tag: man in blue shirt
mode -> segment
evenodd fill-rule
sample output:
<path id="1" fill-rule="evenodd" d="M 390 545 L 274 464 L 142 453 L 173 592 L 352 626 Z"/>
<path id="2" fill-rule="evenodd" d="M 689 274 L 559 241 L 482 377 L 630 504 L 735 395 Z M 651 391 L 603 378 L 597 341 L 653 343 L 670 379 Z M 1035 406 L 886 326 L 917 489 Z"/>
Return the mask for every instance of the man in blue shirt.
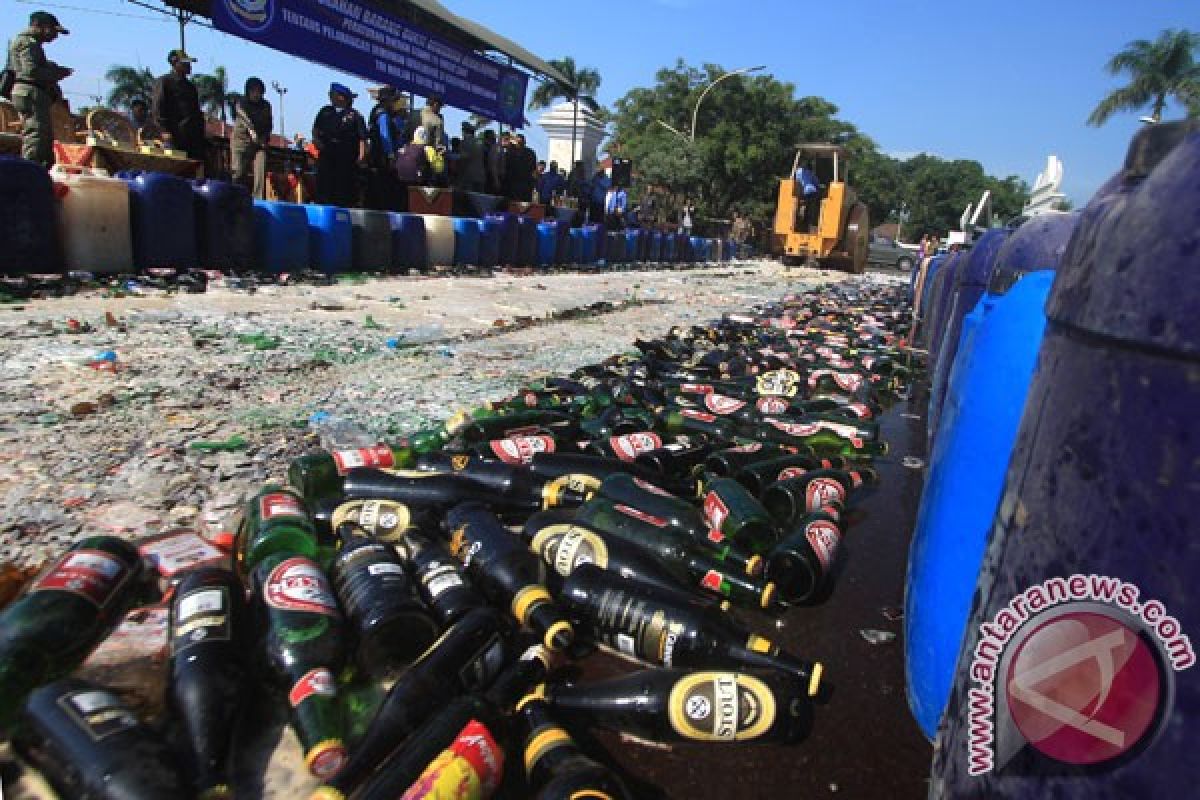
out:
<path id="1" fill-rule="evenodd" d="M 606 226 L 612 230 L 619 230 L 625 228 L 625 215 L 628 204 L 628 198 L 626 190 L 620 187 L 614 187 L 607 192 L 605 203 L 605 214 Z"/>
<path id="2" fill-rule="evenodd" d="M 808 232 L 814 232 L 819 222 L 820 204 L 821 200 L 820 195 L 821 186 L 811 163 L 807 162 L 799 167 L 796 172 L 795 179 L 802 189 L 804 223 Z"/>
<path id="3" fill-rule="evenodd" d="M 598 224 L 605 219 L 606 199 L 612 182 L 603 168 L 597 168 L 591 183 L 591 190 L 589 214 L 592 224 Z"/>

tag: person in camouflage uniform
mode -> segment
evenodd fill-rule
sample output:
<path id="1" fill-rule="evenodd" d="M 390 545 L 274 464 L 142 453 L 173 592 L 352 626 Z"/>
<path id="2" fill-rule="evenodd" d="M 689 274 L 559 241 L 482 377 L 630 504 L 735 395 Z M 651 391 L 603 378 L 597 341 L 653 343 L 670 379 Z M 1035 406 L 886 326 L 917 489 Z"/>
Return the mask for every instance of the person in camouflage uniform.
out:
<path id="1" fill-rule="evenodd" d="M 38 11 L 31 14 L 28 28 L 13 39 L 9 47 L 8 62 L 15 75 L 11 101 L 23 120 L 22 157 L 49 168 L 55 162 L 51 113 L 52 105 L 63 97 L 58 82 L 72 74 L 73 70 L 48 61 L 42 46 L 53 41 L 61 34 L 69 33 L 51 13 Z"/>

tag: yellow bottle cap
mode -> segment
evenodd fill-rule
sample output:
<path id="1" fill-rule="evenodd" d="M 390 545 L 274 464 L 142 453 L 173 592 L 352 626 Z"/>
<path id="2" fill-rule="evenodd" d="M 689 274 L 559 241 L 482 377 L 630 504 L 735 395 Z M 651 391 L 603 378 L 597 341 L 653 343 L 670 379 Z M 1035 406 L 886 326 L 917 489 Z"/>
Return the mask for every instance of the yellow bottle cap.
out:
<path id="1" fill-rule="evenodd" d="M 326 780 L 334 776 L 343 766 L 347 757 L 347 753 L 342 741 L 338 739 L 330 739 L 315 744 L 306 754 L 305 763 L 310 773 L 321 780 Z"/>
<path id="2" fill-rule="evenodd" d="M 760 600 L 760 604 L 763 609 L 770 609 L 773 605 L 777 589 L 776 584 L 772 582 L 768 582 L 764 588 Z"/>
<path id="3" fill-rule="evenodd" d="M 811 698 L 817 696 L 820 688 L 820 684 L 824 668 L 822 662 L 815 662 L 813 666 L 810 678 L 808 690 L 808 694 Z"/>
<path id="4" fill-rule="evenodd" d="M 309 800 L 346 800 L 345 795 L 338 790 L 331 787 L 322 786 L 318 788 L 310 795 Z"/>
<path id="5" fill-rule="evenodd" d="M 747 560 L 745 568 L 746 573 L 752 577 L 761 574 L 763 567 L 763 558 L 759 555 L 753 555 Z"/>
<path id="6" fill-rule="evenodd" d="M 773 650 L 774 646 L 770 640 L 756 634 L 752 634 L 748 639 L 746 645 L 749 650 L 760 653 L 769 653 Z"/>
<path id="7" fill-rule="evenodd" d="M 543 644 L 548 650 L 555 651 L 561 650 L 569 646 L 574 640 L 574 631 L 570 622 L 564 620 L 555 623 L 546 630 L 543 641 Z"/>

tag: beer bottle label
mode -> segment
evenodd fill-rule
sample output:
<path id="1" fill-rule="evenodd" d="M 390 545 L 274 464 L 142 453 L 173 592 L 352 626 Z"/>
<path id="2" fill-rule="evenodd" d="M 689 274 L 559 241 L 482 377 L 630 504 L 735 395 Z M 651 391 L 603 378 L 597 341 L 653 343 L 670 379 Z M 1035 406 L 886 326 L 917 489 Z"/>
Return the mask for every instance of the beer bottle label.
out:
<path id="1" fill-rule="evenodd" d="M 533 457 L 540 453 L 553 453 L 557 450 L 555 441 L 551 436 L 543 435 L 511 437 L 506 439 L 495 440 L 489 443 L 489 448 L 498 459 L 505 463 L 513 465 L 526 465 L 532 462 Z"/>
<path id="2" fill-rule="evenodd" d="M 643 490 L 658 496 L 676 499 L 674 495 L 658 486 L 642 479 L 634 477 L 633 483 Z"/>
<path id="3" fill-rule="evenodd" d="M 788 402 L 777 396 L 773 395 L 761 397 L 756 401 L 755 407 L 758 412 L 765 415 L 786 414 L 790 407 Z"/>
<path id="4" fill-rule="evenodd" d="M 199 535 L 190 531 L 180 531 L 143 541 L 137 547 L 141 556 L 163 576 L 170 578 L 181 572 L 224 561 L 226 554 Z"/>
<path id="5" fill-rule="evenodd" d="M 853 426 L 834 422 L 827 420 L 819 420 L 814 425 L 819 429 L 824 429 L 829 430 L 846 439 L 857 449 L 863 448 L 863 442 L 859 435 L 859 430 Z"/>
<path id="6" fill-rule="evenodd" d="M 651 663 L 671 667 L 674 662 L 674 650 L 679 638 L 686 632 L 684 624 L 670 619 L 664 610 L 655 608 L 646 601 L 631 596 L 623 591 L 603 590 L 596 610 L 595 627 L 601 642 L 628 656 Z"/>
<path id="7" fill-rule="evenodd" d="M 828 573 L 836 557 L 841 538 L 841 532 L 836 525 L 826 520 L 815 520 L 805 525 L 805 536 L 821 565 L 823 572 Z"/>
<path id="8" fill-rule="evenodd" d="M 669 524 L 668 520 L 654 516 L 635 508 L 622 504 L 616 504 L 612 508 L 618 512 L 659 528 L 666 528 Z"/>
<path id="9" fill-rule="evenodd" d="M 51 569 L 34 583 L 30 591 L 62 591 L 74 594 L 103 609 L 112 601 L 121 585 L 128 579 L 130 572 L 125 563 L 112 554 L 101 550 L 82 549 L 66 552 Z"/>
<path id="10" fill-rule="evenodd" d="M 430 569 L 426 570 L 419 578 L 428 593 L 431 599 L 435 599 L 444 593 L 453 589 L 466 586 L 457 569 L 452 565 L 433 562 Z"/>
<path id="11" fill-rule="evenodd" d="M 818 477 L 811 480 L 805 488 L 805 497 L 807 509 L 811 511 L 816 511 L 826 506 L 845 502 L 845 490 L 839 482 L 831 478 L 823 477 Z"/>
<path id="12" fill-rule="evenodd" d="M 679 412 L 683 417 L 707 423 L 713 423 L 716 419 L 715 415 L 691 409 L 683 409 Z"/>
<path id="13" fill-rule="evenodd" d="M 746 406 L 746 402 L 741 400 L 713 393 L 705 395 L 704 400 L 704 406 L 714 414 L 725 416 L 737 412 Z"/>
<path id="14" fill-rule="evenodd" d="M 690 740 L 727 742 L 753 740 L 767 733 L 775 722 L 777 712 L 775 698 L 769 687 L 758 678 L 737 673 L 715 672 L 699 672 L 682 677 L 672 689 L 668 701 L 669 722 L 677 734 Z"/>
<path id="15" fill-rule="evenodd" d="M 702 508 L 704 517 L 711 529 L 720 530 L 728 518 L 730 513 L 728 507 L 722 498 L 714 491 L 709 491 L 705 497 Z"/>
<path id="16" fill-rule="evenodd" d="M 661 448 L 663 443 L 661 437 L 654 433 L 648 432 L 639 432 L 610 438 L 609 443 L 615 455 L 622 461 L 634 461 L 639 454 Z"/>
<path id="17" fill-rule="evenodd" d="M 411 787 L 401 796 L 400 800 L 485 800 L 493 794 L 500 785 L 503 775 L 504 753 L 486 726 L 472 719 L 460 732 L 452 744 L 434 759 Z"/>
<path id="18" fill-rule="evenodd" d="M 603 568 L 608 565 L 608 551 L 605 542 L 594 532 L 568 524 L 555 524 L 543 528 L 535 535 L 530 547 L 540 554 L 545 562 L 554 568 L 557 573 L 565 577 L 569 575 L 579 566 L 585 564 L 595 564 Z"/>
<path id="19" fill-rule="evenodd" d="M 229 641 L 231 637 L 230 603 L 227 586 L 194 589 L 176 600 L 171 637 L 172 654 L 177 655 L 191 645 L 212 641 Z"/>
<path id="20" fill-rule="evenodd" d="M 798 393 L 801 376 L 794 370 L 782 369 L 764 372 L 756 378 L 756 393 L 761 396 L 771 395 L 785 397 L 794 397 Z"/>
<path id="21" fill-rule="evenodd" d="M 266 494 L 259 498 L 259 513 L 260 521 L 264 523 L 280 517 L 307 517 L 306 511 L 300 500 L 294 495 L 284 492 L 274 492 Z"/>
<path id="22" fill-rule="evenodd" d="M 808 423 L 796 423 L 786 422 L 775 419 L 766 419 L 767 423 L 778 430 L 791 436 L 800 437 L 804 437 L 815 435 L 819 430 L 819 425 Z"/>
<path id="23" fill-rule="evenodd" d="M 368 533 L 384 542 L 393 543 L 402 541 L 406 532 L 411 526 L 411 513 L 407 506 L 401 503 L 385 500 L 356 500 L 337 506 L 331 518 L 331 526 L 335 531 L 346 522 L 353 522 Z"/>
<path id="24" fill-rule="evenodd" d="M 139 723 L 135 715 L 125 708 L 117 696 L 108 691 L 85 689 L 60 696 L 57 702 L 71 720 L 96 742 L 107 737 L 136 727 Z"/>
<path id="25" fill-rule="evenodd" d="M 685 383 L 680 386 L 680 392 L 688 394 L 710 394 L 715 392 L 715 387 L 707 384 L 701 384 Z"/>
<path id="26" fill-rule="evenodd" d="M 332 672 L 328 668 L 320 667 L 309 671 L 294 684 L 289 691 L 288 696 L 289 703 L 292 708 L 297 708 L 305 701 L 314 696 L 329 698 L 337 697 L 337 689 L 336 680 Z"/>
<path id="27" fill-rule="evenodd" d="M 339 617 L 338 605 L 326 577 L 317 564 L 307 558 L 295 557 L 278 564 L 270 573 L 264 591 L 264 599 L 269 606 L 285 611 L 316 613 Z"/>
<path id="28" fill-rule="evenodd" d="M 743 453 L 757 453 L 763 449 L 762 443 L 758 442 L 751 442 L 749 443 L 730 448 L 729 449 L 730 452 Z"/>
<path id="29" fill-rule="evenodd" d="M 801 477 L 810 471 L 802 467 L 788 467 L 781 470 L 776 477 L 776 481 L 782 481 Z"/>
<path id="30" fill-rule="evenodd" d="M 350 470 L 357 468 L 390 468 L 395 466 L 395 460 L 393 452 L 387 445 L 380 444 L 373 447 L 335 451 L 331 454 L 335 463 L 339 475 L 345 476 Z"/>

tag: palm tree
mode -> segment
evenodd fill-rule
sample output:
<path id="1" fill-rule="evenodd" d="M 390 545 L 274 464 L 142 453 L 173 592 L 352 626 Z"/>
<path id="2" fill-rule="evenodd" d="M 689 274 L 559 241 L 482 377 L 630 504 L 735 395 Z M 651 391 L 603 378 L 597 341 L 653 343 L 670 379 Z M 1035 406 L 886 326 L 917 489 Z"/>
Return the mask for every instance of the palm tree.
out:
<path id="1" fill-rule="evenodd" d="M 107 97 L 108 107 L 128 111 L 134 99 L 150 100 L 156 79 L 149 69 L 118 65 L 113 65 L 107 71 L 104 78 L 113 85 Z"/>
<path id="2" fill-rule="evenodd" d="M 572 140 L 572 164 L 576 158 L 576 146 L 579 105 L 581 101 L 596 114 L 602 111 L 595 97 L 602 80 L 600 73 L 594 68 L 578 68 L 573 58 L 569 56 L 560 59 L 553 59 L 548 62 L 565 79 L 565 83 L 550 78 L 539 85 L 532 94 L 528 106 L 529 110 L 537 110 L 550 107 L 558 98 L 574 101 L 573 135 Z"/>
<path id="3" fill-rule="evenodd" d="M 1173 98 L 1193 109 L 1200 94 L 1200 64 L 1196 63 L 1194 55 L 1200 44 L 1200 35 L 1186 30 L 1163 30 L 1156 41 L 1136 40 L 1112 57 L 1106 67 L 1113 76 L 1127 71 L 1133 78 L 1128 85 L 1112 92 L 1100 102 L 1088 118 L 1088 125 L 1100 126 L 1118 111 L 1136 111 L 1150 105 L 1155 123 L 1161 120 L 1168 98 Z"/>
<path id="4" fill-rule="evenodd" d="M 224 124 L 228 119 L 227 108 L 232 97 L 229 91 L 228 77 L 226 70 L 223 66 L 216 66 L 211 75 L 207 74 L 196 74 L 192 80 L 196 87 L 203 110 L 209 115 L 218 119 Z"/>

